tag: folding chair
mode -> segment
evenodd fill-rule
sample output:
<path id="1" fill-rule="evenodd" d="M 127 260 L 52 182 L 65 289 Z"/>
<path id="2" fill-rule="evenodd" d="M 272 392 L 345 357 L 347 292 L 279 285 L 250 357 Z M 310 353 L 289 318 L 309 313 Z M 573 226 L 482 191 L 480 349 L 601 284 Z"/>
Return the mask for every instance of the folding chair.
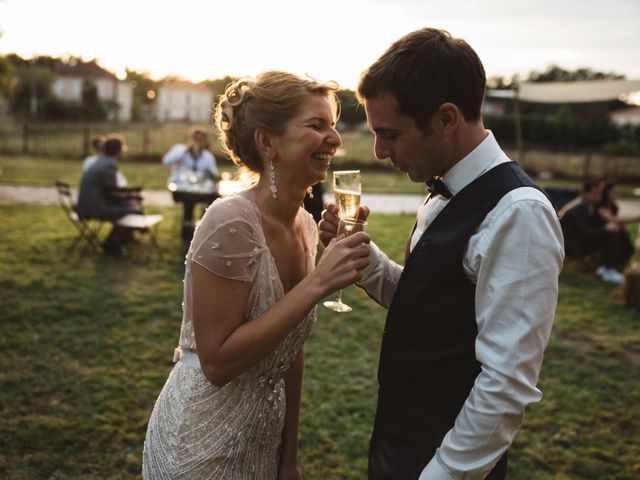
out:
<path id="1" fill-rule="evenodd" d="M 105 222 L 98 220 L 92 220 L 80 219 L 76 211 L 76 207 L 69 184 L 59 181 L 54 181 L 57 190 L 59 203 L 65 215 L 71 222 L 77 230 L 78 234 L 68 248 L 69 251 L 79 246 L 79 243 L 85 241 L 80 253 L 83 254 L 88 250 L 98 250 L 100 246 L 99 234 Z"/>

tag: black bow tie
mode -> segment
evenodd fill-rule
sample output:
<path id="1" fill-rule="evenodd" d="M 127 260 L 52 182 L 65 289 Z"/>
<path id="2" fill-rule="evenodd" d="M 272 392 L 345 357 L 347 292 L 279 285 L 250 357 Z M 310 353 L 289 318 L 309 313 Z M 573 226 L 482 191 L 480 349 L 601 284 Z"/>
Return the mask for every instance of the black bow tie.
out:
<path id="1" fill-rule="evenodd" d="M 452 198 L 452 194 L 442 180 L 439 178 L 434 177 L 426 182 L 427 187 L 432 196 L 441 195 L 447 199 Z"/>

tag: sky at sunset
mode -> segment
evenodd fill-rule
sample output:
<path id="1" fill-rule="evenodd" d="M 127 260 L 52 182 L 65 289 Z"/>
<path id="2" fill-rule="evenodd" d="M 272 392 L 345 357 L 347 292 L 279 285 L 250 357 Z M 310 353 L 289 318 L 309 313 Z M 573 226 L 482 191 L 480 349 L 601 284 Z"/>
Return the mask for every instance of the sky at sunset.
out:
<path id="1" fill-rule="evenodd" d="M 624 74 L 630 79 L 640 79 L 640 1 L 636 0 L 508 0 L 457 1 L 403 0 L 328 0 L 317 2 L 294 0 L 235 0 L 228 2 L 213 0 L 109 0 L 0 0 L 0 54 L 14 52 L 26 58 L 34 55 L 79 56 L 86 60 L 95 58 L 104 67 L 122 76 L 125 68 L 148 72 L 156 79 L 173 74 L 194 81 L 226 76 L 254 75 L 264 70 L 279 69 L 312 76 L 320 80 L 337 80 L 343 88 L 355 88 L 360 72 L 376 59 L 393 41 L 409 31 L 426 26 L 443 28 L 468 41 L 481 56 L 488 76 L 525 76 L 532 70 L 542 71 L 551 63 L 570 69 L 585 67 Z"/>

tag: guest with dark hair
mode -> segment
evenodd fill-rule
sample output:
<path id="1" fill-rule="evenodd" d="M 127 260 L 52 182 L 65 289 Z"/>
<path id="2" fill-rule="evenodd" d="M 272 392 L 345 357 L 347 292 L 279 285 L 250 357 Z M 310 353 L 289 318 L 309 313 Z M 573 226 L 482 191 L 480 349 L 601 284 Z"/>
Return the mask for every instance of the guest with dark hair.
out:
<path id="1" fill-rule="evenodd" d="M 110 220 L 113 224 L 112 230 L 102 246 L 105 253 L 117 255 L 126 254 L 124 244 L 132 238 L 132 231 L 128 228 L 117 225 L 116 220 L 130 213 L 142 213 L 139 197 L 132 197 L 128 195 L 118 195 L 119 189 L 117 182 L 118 164 L 126 150 L 126 146 L 123 136 L 116 134 L 111 134 L 105 137 L 103 144 L 103 153 L 98 158 L 83 174 L 80 185 L 77 206 L 77 212 L 80 218 L 91 219 Z"/>
<path id="2" fill-rule="evenodd" d="M 536 384 L 555 315 L 559 274 L 563 258 L 562 237 L 556 211 L 541 189 L 503 152 L 492 133 L 484 128 L 481 114 L 486 82 L 482 61 L 468 43 L 442 30 L 426 28 L 409 33 L 392 44 L 361 76 L 357 93 L 366 111 L 368 124 L 375 135 L 375 156 L 406 173 L 412 182 L 428 184 L 430 194 L 418 211 L 415 226 L 408 239 L 404 266 L 395 263 L 371 242 L 370 263 L 358 285 L 383 306 L 389 308 L 383 336 L 378 371 L 378 402 L 369 451 L 368 480 L 505 479 L 509 448 L 523 422 L 525 407 L 543 397 Z M 329 203 L 320 223 L 320 239 L 325 243 L 336 235 L 339 222 L 337 205 Z"/>
<path id="3" fill-rule="evenodd" d="M 609 181 L 604 184 L 601 201 L 596 207 L 596 220 L 598 224 L 603 225 L 614 223 L 618 226 L 618 231 L 610 233 L 617 248 L 613 261 L 610 261 L 611 267 L 623 268 L 634 253 L 634 246 L 626 227 L 628 224 L 640 221 L 640 215 L 630 216 L 621 216 L 618 202 L 620 195 L 618 185 L 616 181 Z"/>
<path id="4" fill-rule="evenodd" d="M 624 265 L 630 256 L 624 253 L 623 239 L 620 233 L 620 225 L 613 220 L 607 220 L 596 211 L 603 200 L 603 190 L 605 186 L 600 180 L 586 179 L 583 184 L 581 201 L 567 210 L 560 219 L 565 242 L 565 252 L 567 257 L 579 259 L 589 256 L 599 256 L 601 264 L 596 272 L 604 281 L 615 283 L 621 283 L 624 276 L 617 270 Z"/>

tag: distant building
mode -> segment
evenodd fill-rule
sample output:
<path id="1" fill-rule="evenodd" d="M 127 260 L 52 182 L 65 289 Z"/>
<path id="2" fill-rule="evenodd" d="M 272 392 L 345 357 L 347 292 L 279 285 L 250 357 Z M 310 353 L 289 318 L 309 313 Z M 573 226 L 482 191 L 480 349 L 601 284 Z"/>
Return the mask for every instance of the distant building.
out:
<path id="1" fill-rule="evenodd" d="M 503 116 L 505 113 L 505 101 L 500 99 L 496 99 L 486 98 L 482 106 L 482 114 L 484 115 Z"/>
<path id="2" fill-rule="evenodd" d="M 158 88 L 156 104 L 156 111 L 157 119 L 161 121 L 185 121 L 201 123 L 207 123 L 211 120 L 213 101 L 213 94 L 211 90 L 203 84 L 196 84 L 186 81 L 165 81 Z"/>
<path id="3" fill-rule="evenodd" d="M 636 126 L 640 126 L 640 107 L 630 107 L 632 108 L 627 108 L 610 113 L 609 116 L 612 122 L 619 126 L 629 125 Z"/>
<path id="4" fill-rule="evenodd" d="M 108 120 L 129 121 L 132 115 L 133 95 L 133 86 L 128 82 L 119 80 L 114 74 L 99 66 L 93 59 L 88 62 L 79 61 L 57 66 L 54 71 L 55 77 L 52 87 L 53 94 L 60 100 L 70 102 L 82 102 L 83 85 L 87 82 L 92 82 L 96 88 L 98 99 L 106 109 Z"/>

